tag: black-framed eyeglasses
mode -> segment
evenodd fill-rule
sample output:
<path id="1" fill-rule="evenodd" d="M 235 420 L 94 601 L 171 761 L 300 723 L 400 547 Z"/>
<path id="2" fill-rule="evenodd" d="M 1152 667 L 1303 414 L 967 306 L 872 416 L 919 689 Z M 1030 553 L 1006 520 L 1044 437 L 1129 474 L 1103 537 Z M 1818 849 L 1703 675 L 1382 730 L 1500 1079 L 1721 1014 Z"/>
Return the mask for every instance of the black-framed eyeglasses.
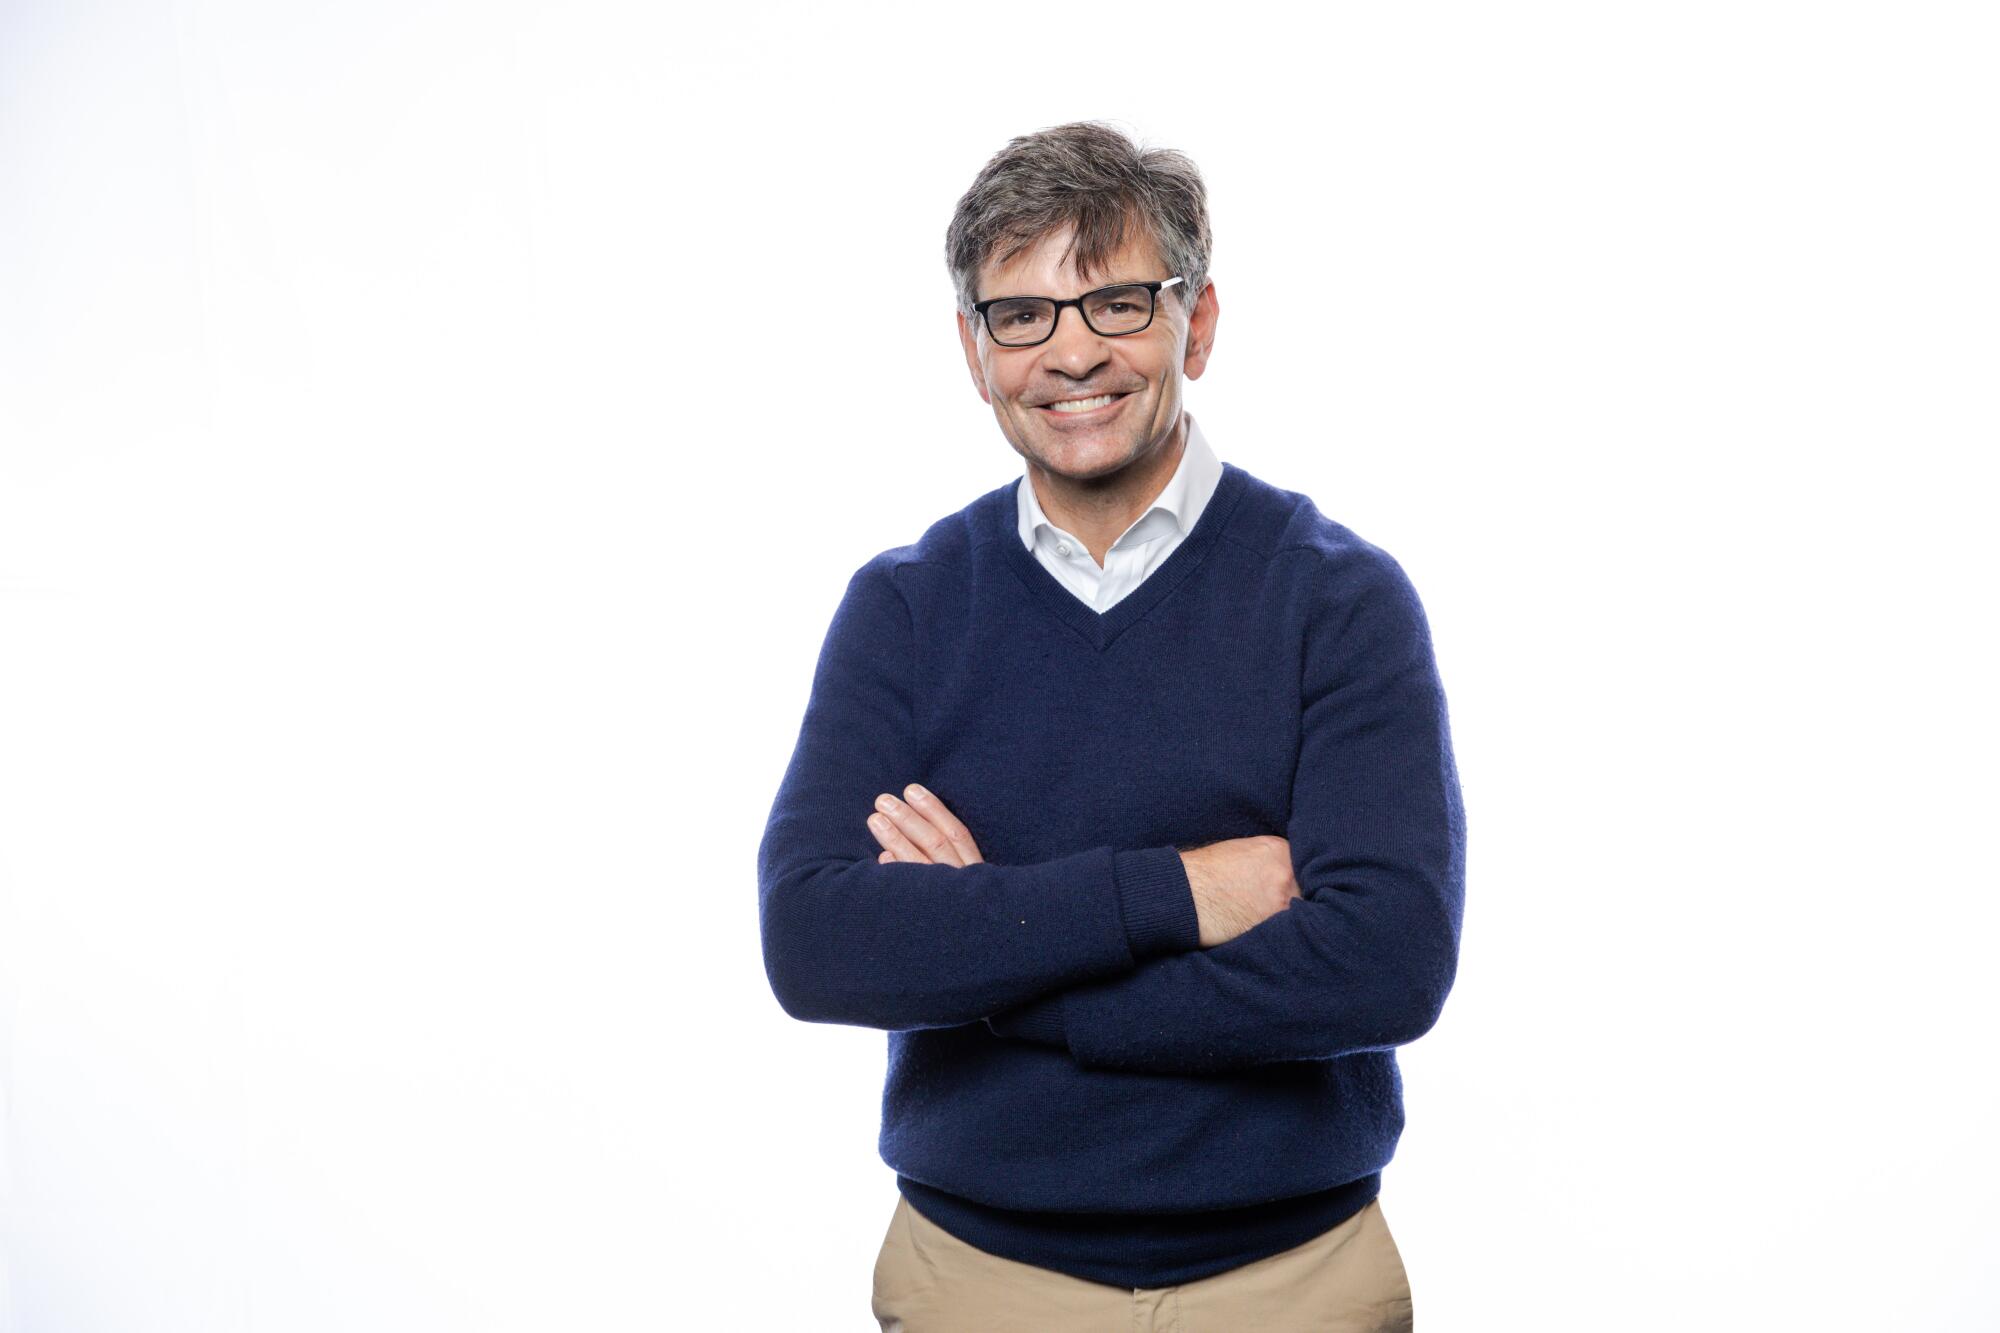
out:
<path id="1" fill-rule="evenodd" d="M 1154 320 L 1157 293 L 1184 281 L 1180 275 L 1164 280 L 1119 284 L 1101 288 L 1067 300 L 1042 297 L 1007 297 L 975 302 L 972 308 L 981 315 L 995 344 L 1010 347 L 1026 347 L 1040 344 L 1053 336 L 1062 308 L 1075 305 L 1088 327 L 1101 336 L 1125 336 L 1143 331 Z"/>

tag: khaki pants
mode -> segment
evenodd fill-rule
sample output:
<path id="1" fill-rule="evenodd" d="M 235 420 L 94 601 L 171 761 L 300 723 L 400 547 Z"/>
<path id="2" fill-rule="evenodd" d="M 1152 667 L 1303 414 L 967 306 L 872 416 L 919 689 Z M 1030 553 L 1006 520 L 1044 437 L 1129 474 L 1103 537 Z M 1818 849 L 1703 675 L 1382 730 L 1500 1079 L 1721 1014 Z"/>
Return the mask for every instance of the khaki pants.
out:
<path id="1" fill-rule="evenodd" d="M 1085 1280 L 987 1253 L 960 1240 L 923 1216 L 900 1195 L 874 1268 L 872 1310 L 884 1333 L 994 1333 L 1018 1330 L 1039 1333 L 1205 1333 L 1409 1333 L 1413 1328 L 1412 1296 L 1401 1258 L 1381 1209 L 1379 1197 L 1330 1230 L 1294 1248 L 1207 1278 L 1172 1287 L 1128 1289 Z"/>

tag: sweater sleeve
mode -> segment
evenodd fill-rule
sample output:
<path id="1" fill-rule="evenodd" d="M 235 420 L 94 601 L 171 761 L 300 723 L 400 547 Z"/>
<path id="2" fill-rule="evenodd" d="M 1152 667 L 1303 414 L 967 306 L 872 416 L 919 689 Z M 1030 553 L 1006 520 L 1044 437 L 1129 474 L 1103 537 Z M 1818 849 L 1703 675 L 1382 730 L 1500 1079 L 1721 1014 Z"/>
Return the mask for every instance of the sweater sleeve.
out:
<path id="1" fill-rule="evenodd" d="M 1083 1066 L 1159 1072 L 1218 1072 L 1275 1061 L 1323 1059 L 1410 1043 L 1434 1026 L 1455 976 L 1463 902 L 1465 823 L 1445 703 L 1424 610 L 1402 567 L 1380 549 L 1364 545 L 1353 562 L 1326 563 L 1303 661 L 1301 747 L 1286 830 L 1302 895 L 1258 926 L 1214 948 L 1151 960 L 1122 976 L 1083 983 L 988 1017 L 987 1026 L 999 1035 L 1061 1045 Z"/>
<path id="2" fill-rule="evenodd" d="M 895 580 L 895 552 L 883 552 L 853 575 L 822 645 L 797 743 L 769 814 L 758 852 L 759 920 L 766 973 L 780 1006 L 794 1018 L 894 1030 L 965 1024 L 1051 991 L 1128 972 L 1147 957 L 1198 947 L 1198 921 L 1183 864 L 1173 846 L 1121 850 L 1104 845 L 1034 864 L 957 866 L 878 861 L 881 848 L 865 825 L 877 795 L 928 780 L 917 769 L 913 620 Z"/>

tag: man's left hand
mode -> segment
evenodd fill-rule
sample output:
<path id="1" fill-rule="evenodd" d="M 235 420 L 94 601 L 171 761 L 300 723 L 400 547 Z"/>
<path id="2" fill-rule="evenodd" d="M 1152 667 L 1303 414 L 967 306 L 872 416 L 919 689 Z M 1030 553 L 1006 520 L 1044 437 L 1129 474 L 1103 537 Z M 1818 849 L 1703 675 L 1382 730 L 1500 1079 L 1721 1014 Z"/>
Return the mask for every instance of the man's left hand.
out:
<path id="1" fill-rule="evenodd" d="M 902 862 L 964 866 L 984 860 L 968 830 L 933 793 L 914 783 L 905 788 L 903 800 L 886 793 L 877 797 L 876 812 L 868 817 L 869 829 L 884 849 L 877 857 L 879 863 Z"/>

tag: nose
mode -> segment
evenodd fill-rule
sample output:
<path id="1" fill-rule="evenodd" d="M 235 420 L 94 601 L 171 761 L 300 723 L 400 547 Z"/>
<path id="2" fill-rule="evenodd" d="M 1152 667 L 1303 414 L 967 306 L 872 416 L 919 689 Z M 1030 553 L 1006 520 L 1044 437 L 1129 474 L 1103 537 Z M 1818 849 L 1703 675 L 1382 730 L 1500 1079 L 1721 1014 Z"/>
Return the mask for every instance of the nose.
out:
<path id="1" fill-rule="evenodd" d="M 1072 306 L 1058 310 L 1055 329 L 1044 347 L 1044 360 L 1072 379 L 1083 379 L 1109 358 L 1107 341 L 1091 329 L 1083 318 L 1080 308 Z"/>

